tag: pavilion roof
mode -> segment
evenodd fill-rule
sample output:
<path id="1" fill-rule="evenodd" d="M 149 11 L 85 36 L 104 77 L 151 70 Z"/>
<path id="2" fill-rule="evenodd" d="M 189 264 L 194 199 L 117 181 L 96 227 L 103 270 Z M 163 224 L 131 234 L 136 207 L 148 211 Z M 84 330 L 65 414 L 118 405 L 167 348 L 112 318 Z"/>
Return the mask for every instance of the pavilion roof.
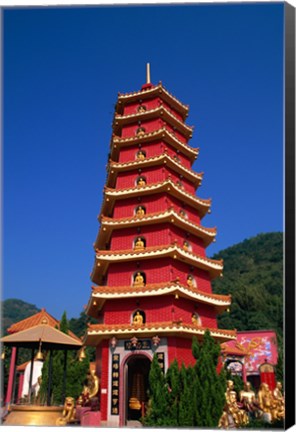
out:
<path id="1" fill-rule="evenodd" d="M 11 325 L 7 330 L 8 333 L 14 333 L 25 330 L 40 324 L 43 324 L 60 329 L 60 322 L 47 312 L 45 308 L 42 308 L 40 311 L 33 315 L 18 322 Z M 69 335 L 74 338 L 80 341 L 80 339 L 71 331 L 69 331 Z"/>
<path id="2" fill-rule="evenodd" d="M 33 327 L 12 334 L 1 338 L 0 341 L 6 345 L 10 346 L 27 347 L 38 347 L 41 340 L 42 344 L 42 348 L 47 349 L 51 348 L 56 349 L 61 349 L 65 348 L 72 349 L 77 349 L 81 348 L 82 344 L 81 340 L 76 337 L 75 338 L 62 332 L 54 327 L 44 324 L 40 324 Z"/>
<path id="3" fill-rule="evenodd" d="M 132 337 L 134 336 L 139 337 L 147 337 L 155 335 L 162 336 L 173 335 L 191 338 L 195 335 L 199 338 L 203 337 L 206 330 L 210 331 L 212 336 L 220 342 L 236 339 L 236 330 L 227 330 L 215 328 L 209 328 L 197 326 L 198 325 L 184 323 L 180 320 L 178 321 L 159 322 L 149 323 L 144 323 L 139 326 L 132 324 L 89 324 L 84 342 L 87 345 L 96 345 L 100 340 L 113 337 L 114 336 L 121 338 Z"/>

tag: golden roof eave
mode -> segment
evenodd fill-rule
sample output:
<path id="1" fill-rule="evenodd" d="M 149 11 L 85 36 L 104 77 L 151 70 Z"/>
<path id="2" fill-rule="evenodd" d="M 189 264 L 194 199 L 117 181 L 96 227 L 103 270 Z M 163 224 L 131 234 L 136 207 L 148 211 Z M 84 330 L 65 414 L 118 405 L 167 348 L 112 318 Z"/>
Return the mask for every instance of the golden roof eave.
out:
<path id="1" fill-rule="evenodd" d="M 222 295 L 203 292 L 194 287 L 190 287 L 176 282 L 165 282 L 167 283 L 149 284 L 142 287 L 124 286 L 108 287 L 110 286 L 92 286 L 92 293 L 87 306 L 86 311 L 87 314 L 96 318 L 96 313 L 103 305 L 108 300 L 114 300 L 128 298 L 152 297 L 166 295 L 179 295 L 179 297 L 188 298 L 191 300 L 210 305 L 214 307 L 219 314 L 231 305 L 231 295 Z"/>
<path id="2" fill-rule="evenodd" d="M 193 127 L 188 125 L 187 125 L 177 118 L 164 107 L 161 106 L 150 110 L 147 110 L 141 113 L 138 112 L 126 115 L 117 114 L 114 119 L 113 126 L 114 133 L 117 134 L 122 126 L 128 125 L 136 122 L 141 121 L 147 120 L 155 117 L 165 119 L 172 127 L 176 127 L 187 139 L 191 139 L 193 132 Z"/>
<path id="3" fill-rule="evenodd" d="M 101 218 L 101 225 L 95 244 L 95 248 L 102 248 L 108 241 L 113 229 L 119 229 L 152 224 L 169 222 L 203 239 L 205 246 L 207 246 L 215 239 L 217 232 L 217 228 L 206 228 L 196 224 L 183 217 L 172 208 L 171 208 L 166 211 L 162 212 L 147 214 L 140 218 L 135 216 L 128 218 L 124 218 L 116 219 L 103 216 Z"/>
<path id="4" fill-rule="evenodd" d="M 222 275 L 223 265 L 223 261 L 214 260 L 195 254 L 190 251 L 186 251 L 176 244 L 170 245 L 160 246 L 147 248 L 143 250 L 135 250 L 117 251 L 101 250 L 97 251 L 95 263 L 91 277 L 94 283 L 100 284 L 102 276 L 105 274 L 110 263 L 123 262 L 138 260 L 154 259 L 168 257 L 180 260 L 196 267 L 209 273 L 209 274 L 212 279 Z"/>
<path id="5" fill-rule="evenodd" d="M 153 96 L 159 96 L 163 101 L 168 103 L 175 107 L 176 111 L 177 111 L 182 115 L 184 119 L 188 114 L 189 106 L 182 103 L 174 96 L 170 93 L 163 87 L 162 83 L 159 83 L 158 85 L 150 87 L 149 89 L 144 89 L 134 92 L 127 93 L 123 94 L 119 93 L 118 96 L 118 103 L 122 105 L 126 103 L 135 101 L 139 99 L 139 98 L 144 100 L 149 98 Z"/>
<path id="6" fill-rule="evenodd" d="M 192 338 L 192 336 L 203 337 L 206 331 L 209 330 L 214 338 L 222 342 L 236 339 L 236 330 L 225 330 L 214 328 L 199 327 L 192 324 L 186 324 L 181 321 L 169 322 L 146 323 L 138 327 L 131 324 L 121 324 L 113 325 L 99 324 L 89 325 L 84 340 L 84 344 L 89 345 L 96 345 L 103 339 L 108 339 L 114 336 L 122 339 L 125 338 L 129 338 L 134 336 L 141 337 L 150 337 L 157 334 L 159 337 L 172 336 L 172 335 Z"/>
<path id="7" fill-rule="evenodd" d="M 123 146 L 136 145 L 136 144 L 141 145 L 159 139 L 171 145 L 180 151 L 181 150 L 190 160 L 192 163 L 197 157 L 199 152 L 199 148 L 194 148 L 176 138 L 175 136 L 164 127 L 160 128 L 160 129 L 150 132 L 144 134 L 140 136 L 134 135 L 136 136 L 127 137 L 123 138 L 118 136 L 113 135 L 111 142 L 111 159 L 115 161 L 118 157 L 120 148 Z"/>
<path id="8" fill-rule="evenodd" d="M 102 205 L 101 214 L 107 214 L 107 206 L 110 213 L 113 208 L 113 206 L 116 199 L 124 199 L 134 197 L 139 195 L 140 192 L 141 196 L 150 195 L 154 193 L 167 192 L 175 197 L 188 204 L 198 211 L 201 218 L 210 211 L 211 199 L 201 199 L 190 193 L 184 190 L 173 182 L 172 180 L 168 179 L 162 182 L 150 184 L 140 187 L 135 187 L 123 189 L 117 189 L 105 188 L 105 196 Z"/>
<path id="9" fill-rule="evenodd" d="M 183 175 L 186 178 L 193 183 L 196 188 L 200 185 L 203 177 L 203 173 L 197 173 L 191 169 L 186 167 L 177 161 L 165 152 L 165 153 L 142 160 L 138 160 L 138 159 L 126 162 L 119 163 L 119 162 L 110 161 L 109 165 L 108 176 L 106 184 L 110 187 L 115 187 L 116 176 L 117 172 L 123 172 L 128 171 L 131 169 L 142 169 L 146 167 L 155 166 L 163 164 L 170 167 L 178 173 Z"/>

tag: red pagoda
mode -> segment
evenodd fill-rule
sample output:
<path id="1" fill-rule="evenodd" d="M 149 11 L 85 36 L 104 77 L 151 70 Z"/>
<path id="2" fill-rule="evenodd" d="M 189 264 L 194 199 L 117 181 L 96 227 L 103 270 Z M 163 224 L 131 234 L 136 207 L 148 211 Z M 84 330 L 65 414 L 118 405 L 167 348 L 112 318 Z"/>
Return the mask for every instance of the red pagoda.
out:
<path id="1" fill-rule="evenodd" d="M 97 373 L 100 378 L 100 397 L 102 421 L 109 425 L 118 426 L 126 425 L 130 420 L 137 420 L 144 414 L 147 400 L 148 376 L 153 355 L 157 354 L 160 365 L 165 371 L 174 359 L 187 365 L 194 363 L 191 348 L 193 335 L 201 340 L 207 328 L 219 342 L 235 339 L 235 331 L 218 329 L 216 315 L 229 307 L 231 300 L 230 296 L 212 294 L 211 280 L 222 275 L 223 262 L 206 258 L 206 248 L 216 237 L 216 228 L 204 228 L 201 222 L 204 216 L 210 212 L 211 200 L 198 198 L 195 193 L 202 180 L 202 173 L 196 173 L 191 167 L 199 152 L 187 144 L 194 129 L 184 123 L 189 109 L 165 89 L 161 83 L 154 85 L 150 83 L 150 72 L 147 64 L 147 82 L 140 91 L 118 95 L 115 111 L 106 183 L 101 211 L 99 218 L 101 225 L 95 244 L 96 257 L 91 277 L 94 284 L 87 308 L 87 314 L 97 319 L 97 324 L 89 325 L 86 337 L 86 345 L 96 346 Z"/>

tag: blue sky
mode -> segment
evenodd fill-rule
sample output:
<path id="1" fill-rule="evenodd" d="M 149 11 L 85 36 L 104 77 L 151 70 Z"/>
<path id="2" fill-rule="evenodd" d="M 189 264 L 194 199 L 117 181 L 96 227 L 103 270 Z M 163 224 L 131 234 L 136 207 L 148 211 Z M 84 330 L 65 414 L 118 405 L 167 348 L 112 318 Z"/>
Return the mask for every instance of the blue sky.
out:
<path id="1" fill-rule="evenodd" d="M 4 77 L 3 188 L 3 298 L 18 298 L 45 308 L 57 318 L 66 310 L 68 318 L 77 317 L 89 299 L 91 283 L 89 276 L 94 262 L 93 244 L 99 228 L 97 217 L 100 211 L 111 132 L 111 124 L 118 91 L 124 93 L 140 89 L 145 80 L 145 64 L 151 62 L 151 78 L 154 85 L 161 81 L 166 88 L 190 108 L 187 124 L 196 126 L 190 145 L 200 148 L 200 155 L 194 165 L 195 170 L 204 172 L 203 184 L 196 194 L 203 198 L 212 198 L 212 213 L 203 219 L 204 226 L 218 228 L 217 242 L 207 249 L 208 256 L 261 232 L 283 231 L 283 4 L 254 4 L 250 4 L 168 6 L 49 8 L 5 9 L 4 17 L 3 73 Z"/>

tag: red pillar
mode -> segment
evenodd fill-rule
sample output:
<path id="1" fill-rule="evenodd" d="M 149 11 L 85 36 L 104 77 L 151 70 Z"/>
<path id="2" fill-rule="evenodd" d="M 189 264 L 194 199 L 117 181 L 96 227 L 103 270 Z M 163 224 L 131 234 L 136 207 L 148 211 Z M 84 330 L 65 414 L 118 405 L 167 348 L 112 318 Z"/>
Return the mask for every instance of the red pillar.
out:
<path id="1" fill-rule="evenodd" d="M 21 373 L 19 377 L 18 394 L 17 398 L 17 402 L 19 402 L 20 401 L 23 387 L 24 377 L 24 373 Z"/>
<path id="2" fill-rule="evenodd" d="M 242 378 L 244 383 L 248 382 L 247 381 L 247 378 L 246 369 L 244 364 L 242 364 Z"/>
<path id="3" fill-rule="evenodd" d="M 5 402 L 6 404 L 10 404 L 11 402 L 13 387 L 15 371 L 16 362 L 16 358 L 17 348 L 13 346 L 11 354 L 10 366 L 9 375 L 8 384 Z"/>

